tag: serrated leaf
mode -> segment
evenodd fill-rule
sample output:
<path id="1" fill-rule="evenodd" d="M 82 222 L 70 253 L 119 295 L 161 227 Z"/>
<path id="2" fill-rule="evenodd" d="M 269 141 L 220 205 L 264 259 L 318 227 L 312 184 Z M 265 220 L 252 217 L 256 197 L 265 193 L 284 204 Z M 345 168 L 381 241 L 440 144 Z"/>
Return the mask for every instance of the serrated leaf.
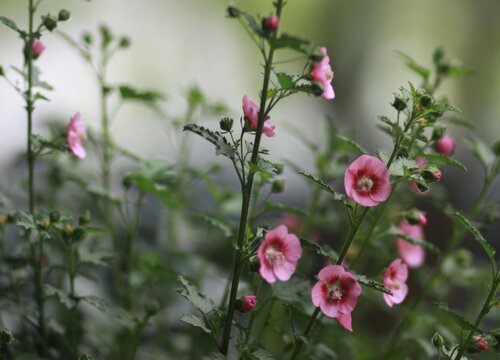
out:
<path id="1" fill-rule="evenodd" d="M 278 81 L 280 85 L 280 89 L 282 90 L 286 90 L 293 89 L 295 86 L 294 80 L 293 80 L 292 76 L 289 75 L 285 73 L 277 73 L 276 76 Z"/>
<path id="2" fill-rule="evenodd" d="M 129 85 L 122 85 L 118 87 L 121 98 L 126 101 L 137 101 L 144 102 L 150 104 L 165 99 L 164 95 L 157 91 L 151 90 L 140 90 L 136 89 Z"/>
<path id="3" fill-rule="evenodd" d="M 48 297 L 54 296 L 58 299 L 60 303 L 66 307 L 68 309 L 70 309 L 77 305 L 77 301 L 76 301 L 70 297 L 70 295 L 66 292 L 62 290 L 58 289 L 53 286 L 49 284 L 45 284 L 44 289 L 45 295 Z"/>
<path id="4" fill-rule="evenodd" d="M 245 18 L 247 22 L 249 27 L 259 36 L 263 36 L 265 34 L 264 33 L 261 27 L 257 22 L 253 16 L 245 12 L 240 10 L 240 14 Z"/>
<path id="5" fill-rule="evenodd" d="M 107 308 L 107 304 L 106 300 L 103 299 L 93 295 L 87 295 L 89 296 L 85 296 L 79 297 L 79 299 L 84 301 L 102 312 L 105 312 Z"/>
<path id="6" fill-rule="evenodd" d="M 263 349 L 258 349 L 252 353 L 252 358 L 258 360 L 274 360 L 274 357 L 269 353 Z"/>
<path id="7" fill-rule="evenodd" d="M 209 222 L 212 226 L 217 228 L 222 231 L 222 232 L 226 238 L 232 237 L 231 236 L 233 232 L 231 227 L 229 223 L 224 219 L 220 217 L 212 215 L 205 214 L 201 216 L 205 221 Z"/>
<path id="8" fill-rule="evenodd" d="M 233 160 L 236 159 L 236 151 L 219 132 L 210 130 L 204 127 L 193 124 L 189 124 L 184 126 L 183 131 L 190 131 L 204 138 L 208 141 L 215 145 L 216 149 L 216 153 L 223 155 Z"/>
<path id="9" fill-rule="evenodd" d="M 78 258 L 78 262 L 81 264 L 90 264 L 100 266 L 108 266 L 109 262 L 115 255 L 110 251 L 102 250 L 96 250 L 98 249 L 91 250 L 83 246 L 78 248 L 77 252 Z"/>
<path id="10" fill-rule="evenodd" d="M 391 175 L 396 176 L 401 176 L 401 177 L 408 173 L 409 170 L 413 169 L 417 169 L 420 167 L 419 166 L 414 160 L 405 158 L 399 158 L 395 160 L 394 160 L 391 165 L 389 169 Z"/>
<path id="11" fill-rule="evenodd" d="M 22 211 L 17 211 L 15 215 L 16 223 L 16 225 L 25 229 L 26 230 L 36 230 L 36 227 L 37 228 L 32 215 L 26 212 Z"/>
<path id="12" fill-rule="evenodd" d="M 410 243 L 414 245 L 418 245 L 432 252 L 436 253 L 440 253 L 440 249 L 433 244 L 429 242 L 422 239 L 411 237 L 404 233 L 399 230 L 399 228 L 393 226 L 389 229 L 388 234 L 401 238 Z"/>
<path id="13" fill-rule="evenodd" d="M 490 260 L 493 265 L 495 264 L 495 251 L 487 241 L 482 235 L 478 229 L 467 219 L 464 215 L 457 211 L 456 210 L 453 214 L 454 217 L 460 221 L 473 236 L 480 244 L 483 248 L 487 254 Z"/>
<path id="14" fill-rule="evenodd" d="M 282 35 L 276 38 L 272 37 L 268 39 L 270 43 L 275 49 L 279 49 L 286 48 L 291 49 L 307 54 L 308 52 L 307 46 L 309 46 L 310 42 L 304 39 L 298 37 L 284 33 Z"/>
<path id="15" fill-rule="evenodd" d="M 342 194 L 336 192 L 329 186 L 320 179 L 309 173 L 300 170 L 299 174 L 311 180 L 321 187 L 321 189 L 331 194 L 332 195 L 334 200 L 339 202 L 343 204 L 345 206 L 349 208 L 351 208 L 351 206 L 348 202 L 346 196 Z"/>
<path id="16" fill-rule="evenodd" d="M 25 33 L 19 29 L 14 21 L 4 16 L 0 16 L 0 23 L 1 23 L 15 31 L 21 34 L 21 33 Z"/>
<path id="17" fill-rule="evenodd" d="M 375 290 L 391 295 L 393 295 L 393 293 L 386 287 L 383 284 L 373 280 L 369 279 L 364 275 L 357 275 L 356 277 L 357 281 L 361 284 L 369 287 Z"/>
<path id="18" fill-rule="evenodd" d="M 210 329 L 206 327 L 204 321 L 197 316 L 195 315 L 189 314 L 191 315 L 185 315 L 179 320 L 185 323 L 189 324 L 195 327 L 201 328 L 204 332 L 208 334 L 213 333 Z"/>
<path id="19" fill-rule="evenodd" d="M 196 308 L 205 314 L 211 311 L 214 307 L 213 300 L 200 293 L 193 285 L 188 282 L 188 280 L 181 276 L 178 276 L 178 280 L 182 287 L 183 288 L 176 290 L 184 297 Z"/>
<path id="20" fill-rule="evenodd" d="M 430 70 L 424 67 L 417 64 L 415 60 L 409 56 L 399 51 L 397 53 L 402 57 L 407 67 L 422 77 L 425 82 L 429 79 L 431 72 Z"/>
<path id="21" fill-rule="evenodd" d="M 467 169 L 465 165 L 458 161 L 441 154 L 433 154 L 429 153 L 427 154 L 423 154 L 421 155 L 425 157 L 432 161 L 435 161 L 443 163 L 459 168 L 465 172 L 467 171 Z"/>
<path id="22" fill-rule="evenodd" d="M 475 331 L 476 331 L 476 329 L 474 325 L 467 320 L 462 316 L 458 314 L 449 308 L 447 304 L 441 303 L 434 303 L 434 305 L 438 307 L 441 311 L 445 312 L 450 318 L 456 322 L 458 326 L 464 330 Z"/>
<path id="23" fill-rule="evenodd" d="M 338 254 L 326 244 L 321 245 L 315 242 L 302 238 L 300 240 L 302 246 L 304 247 L 308 247 L 314 249 L 317 254 L 323 256 L 333 263 L 337 263 L 336 262 L 338 258 Z"/>

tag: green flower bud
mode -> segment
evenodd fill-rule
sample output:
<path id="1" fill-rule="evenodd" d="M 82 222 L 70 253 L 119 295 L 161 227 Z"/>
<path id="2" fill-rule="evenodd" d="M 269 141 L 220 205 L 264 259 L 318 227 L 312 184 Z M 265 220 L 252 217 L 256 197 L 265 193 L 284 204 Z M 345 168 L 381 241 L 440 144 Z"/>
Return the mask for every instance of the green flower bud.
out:
<path id="1" fill-rule="evenodd" d="M 240 15 L 240 10 L 235 6 L 230 5 L 230 6 L 227 7 L 227 12 L 229 17 L 234 18 L 238 18 Z"/>
<path id="2" fill-rule="evenodd" d="M 432 102 L 432 98 L 430 96 L 426 95 L 425 95 L 420 98 L 420 102 L 421 106 L 425 108 L 426 107 L 430 106 Z"/>
<path id="3" fill-rule="evenodd" d="M 160 310 L 160 306 L 157 301 L 152 301 L 146 305 L 145 310 L 148 317 L 150 317 L 156 315 L 159 311 Z"/>
<path id="4" fill-rule="evenodd" d="M 93 38 L 91 34 L 87 32 L 85 32 L 82 36 L 83 41 L 88 45 L 92 45 L 93 41 Z"/>
<path id="5" fill-rule="evenodd" d="M 225 117 L 227 118 L 222 118 L 219 123 L 221 130 L 226 131 L 231 131 L 234 121 L 232 118 L 229 118 Z"/>
<path id="6" fill-rule="evenodd" d="M 436 332 L 432 337 L 432 343 L 436 349 L 441 350 L 441 349 L 444 345 L 444 340 L 442 336 L 438 333 Z"/>
<path id="7" fill-rule="evenodd" d="M 446 128 L 439 126 L 435 126 L 433 130 L 432 136 L 431 139 L 435 141 L 441 139 L 445 134 Z"/>
<path id="8" fill-rule="evenodd" d="M 50 31 L 51 33 L 57 26 L 57 19 L 52 16 L 49 13 L 49 15 L 42 17 L 42 22 L 46 29 Z"/>
<path id="9" fill-rule="evenodd" d="M 125 36 L 124 36 L 120 38 L 119 45 L 120 48 L 125 49 L 129 47 L 130 47 L 131 42 L 129 37 Z"/>
<path id="10" fill-rule="evenodd" d="M 321 61 L 325 55 L 322 53 L 320 49 L 316 49 L 310 54 L 309 59 L 314 62 L 321 62 Z"/>
<path id="11" fill-rule="evenodd" d="M 64 9 L 61 9 L 58 15 L 58 20 L 61 21 L 66 21 L 70 19 L 70 12 L 68 10 Z"/>
<path id="12" fill-rule="evenodd" d="M 107 25 L 103 24 L 99 27 L 100 34 L 101 36 L 101 47 L 102 49 L 106 49 L 112 41 L 113 41 L 114 37 L 111 31 Z"/>
<path id="13" fill-rule="evenodd" d="M 396 96 L 394 100 L 391 104 L 397 111 L 403 111 L 406 107 L 406 103 L 400 98 Z"/>
<path id="14" fill-rule="evenodd" d="M 285 180 L 280 179 L 278 180 L 274 180 L 272 183 L 272 190 L 271 188 L 272 193 L 280 193 L 284 191 L 285 185 Z"/>
<path id="15" fill-rule="evenodd" d="M 60 219 L 61 215 L 60 215 L 59 211 L 52 211 L 49 215 L 50 221 L 52 222 L 56 222 Z"/>

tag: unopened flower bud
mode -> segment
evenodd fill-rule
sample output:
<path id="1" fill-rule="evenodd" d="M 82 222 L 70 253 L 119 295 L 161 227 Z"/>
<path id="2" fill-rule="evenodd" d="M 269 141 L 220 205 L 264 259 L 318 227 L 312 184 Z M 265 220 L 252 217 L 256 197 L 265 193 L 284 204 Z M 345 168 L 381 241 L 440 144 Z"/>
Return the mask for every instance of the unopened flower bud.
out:
<path id="1" fill-rule="evenodd" d="M 427 223 L 427 219 L 424 213 L 423 212 L 416 209 L 413 209 L 409 211 L 405 217 L 410 224 L 413 225 L 426 225 Z"/>
<path id="2" fill-rule="evenodd" d="M 406 107 L 406 103 L 400 98 L 396 96 L 394 100 L 391 104 L 397 111 L 403 111 Z"/>
<path id="3" fill-rule="evenodd" d="M 57 211 L 52 211 L 49 215 L 50 221 L 53 222 L 57 222 L 60 218 L 61 216 L 59 212 Z"/>
<path id="4" fill-rule="evenodd" d="M 146 305 L 145 310 L 148 317 L 151 317 L 157 314 L 160 309 L 158 302 L 154 301 L 152 301 Z"/>
<path id="5" fill-rule="evenodd" d="M 113 41 L 113 37 L 114 38 L 112 33 L 108 26 L 104 24 L 102 24 L 99 28 L 99 29 L 101 36 L 101 48 L 103 49 L 107 48 L 109 44 Z"/>
<path id="6" fill-rule="evenodd" d="M 432 98 L 430 96 L 426 95 L 425 95 L 421 97 L 420 102 L 421 106 L 425 108 L 431 105 L 432 101 Z"/>
<path id="7" fill-rule="evenodd" d="M 234 121 L 232 118 L 229 118 L 225 117 L 227 118 L 222 118 L 219 123 L 221 130 L 226 131 L 231 131 Z"/>
<path id="8" fill-rule="evenodd" d="M 227 7 L 227 12 L 230 18 L 236 18 L 240 16 L 240 10 L 235 6 L 231 5 Z"/>
<path id="9" fill-rule="evenodd" d="M 325 55 L 321 50 L 322 49 L 317 48 L 311 53 L 309 57 L 311 61 L 315 62 L 321 62 Z"/>
<path id="10" fill-rule="evenodd" d="M 37 40 L 32 42 L 31 55 L 33 60 L 37 59 L 45 50 L 46 48 L 44 44 L 40 41 Z M 24 47 L 24 52 L 25 60 L 29 58 L 28 48 L 29 42 L 27 42 L 25 48 Z"/>
<path id="11" fill-rule="evenodd" d="M 42 20 L 43 24 L 47 30 L 49 30 L 51 33 L 57 26 L 57 19 L 52 16 L 50 14 L 48 15 L 43 17 Z"/>
<path id="12" fill-rule="evenodd" d="M 429 165 L 422 173 L 423 178 L 428 182 L 436 182 L 441 180 L 442 175 L 440 170 L 434 165 Z"/>
<path id="13" fill-rule="evenodd" d="M 482 352 L 487 350 L 488 348 L 488 342 L 483 335 L 476 335 L 473 337 L 475 342 L 474 346 L 474 350 L 478 352 Z"/>
<path id="14" fill-rule="evenodd" d="M 8 345 L 13 342 L 14 338 L 11 331 L 7 329 L 3 329 L 0 333 L 0 343 L 3 344 Z"/>
<path id="15" fill-rule="evenodd" d="M 262 24 L 263 27 L 265 31 L 270 33 L 276 31 L 279 26 L 280 21 L 279 17 L 275 15 L 271 15 L 263 19 Z"/>
<path id="16" fill-rule="evenodd" d="M 92 45 L 93 41 L 93 37 L 91 33 L 85 32 L 82 36 L 83 41 L 88 45 Z"/>
<path id="17" fill-rule="evenodd" d="M 436 150 L 440 153 L 447 156 L 451 156 L 454 153 L 455 149 L 455 141 L 452 137 L 448 135 L 444 135 L 443 137 L 436 141 L 435 146 Z"/>
<path id="18" fill-rule="evenodd" d="M 280 193 L 284 191 L 285 185 L 285 181 L 281 179 L 277 180 L 274 180 L 272 184 L 272 188 L 271 189 L 272 193 Z"/>
<path id="19" fill-rule="evenodd" d="M 74 229 L 73 225 L 68 223 L 68 224 L 65 225 L 65 231 L 66 235 L 72 235 L 74 231 Z"/>
<path id="20" fill-rule="evenodd" d="M 66 21 L 70 19 L 70 12 L 68 10 L 64 9 L 61 9 L 58 15 L 58 20 L 61 21 Z"/>
<path id="21" fill-rule="evenodd" d="M 236 301 L 236 308 L 238 312 L 244 313 L 248 312 L 252 310 L 256 307 L 257 303 L 257 297 L 254 295 L 246 295 Z"/>
<path id="22" fill-rule="evenodd" d="M 444 340 L 442 336 L 438 333 L 436 332 L 432 337 L 432 343 L 436 349 L 441 350 L 441 349 L 444 345 Z"/>
<path id="23" fill-rule="evenodd" d="M 436 141 L 444 137 L 445 135 L 446 128 L 439 126 L 435 126 L 433 129 L 432 136 L 432 140 Z"/>
<path id="24" fill-rule="evenodd" d="M 119 45 L 120 48 L 125 49 L 129 47 L 130 47 L 131 42 L 129 37 L 125 36 L 124 36 L 120 38 Z"/>

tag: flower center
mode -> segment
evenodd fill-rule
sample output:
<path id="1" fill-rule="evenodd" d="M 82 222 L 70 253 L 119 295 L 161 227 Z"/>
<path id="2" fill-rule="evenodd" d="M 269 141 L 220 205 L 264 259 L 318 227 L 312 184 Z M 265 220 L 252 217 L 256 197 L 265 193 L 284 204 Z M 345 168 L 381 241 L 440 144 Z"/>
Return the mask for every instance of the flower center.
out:
<path id="1" fill-rule="evenodd" d="M 364 175 L 358 179 L 357 184 L 357 191 L 362 192 L 366 192 L 366 193 L 370 192 L 374 184 L 372 179 L 365 175 Z"/>
<path id="2" fill-rule="evenodd" d="M 266 249 L 265 253 L 265 257 L 268 262 L 271 266 L 275 264 L 280 264 L 284 262 L 284 257 L 283 253 L 273 246 L 270 246 Z"/>
<path id="3" fill-rule="evenodd" d="M 328 298 L 332 300 L 341 300 L 343 293 L 343 291 L 338 281 L 332 284 L 328 284 L 326 285 L 328 290 Z"/>

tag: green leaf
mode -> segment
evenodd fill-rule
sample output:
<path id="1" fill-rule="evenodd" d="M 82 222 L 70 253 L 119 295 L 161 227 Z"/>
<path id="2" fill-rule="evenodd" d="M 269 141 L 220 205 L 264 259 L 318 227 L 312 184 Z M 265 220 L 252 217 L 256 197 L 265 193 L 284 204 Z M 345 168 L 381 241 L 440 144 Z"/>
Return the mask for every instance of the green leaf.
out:
<path id="1" fill-rule="evenodd" d="M 264 205 L 264 206 L 266 210 L 276 211 L 288 213 L 292 213 L 298 215 L 304 216 L 307 215 L 307 212 L 300 208 L 295 207 L 287 205 L 275 203 L 267 202 Z"/>
<path id="2" fill-rule="evenodd" d="M 165 96 L 159 92 L 151 90 L 139 90 L 134 88 L 129 85 L 119 85 L 119 92 L 122 100 L 127 101 L 137 101 L 146 103 L 150 105 L 158 101 L 165 99 Z"/>
<path id="3" fill-rule="evenodd" d="M 204 332 L 208 334 L 213 333 L 210 329 L 206 327 L 204 321 L 197 316 L 195 315 L 189 314 L 191 315 L 185 315 L 179 320 L 181 321 L 191 325 L 195 327 L 201 328 Z"/>
<path id="4" fill-rule="evenodd" d="M 424 67 L 417 64 L 415 60 L 409 56 L 403 53 L 398 51 L 397 53 L 402 57 L 407 67 L 422 77 L 425 82 L 429 79 L 431 72 L 430 70 Z"/>
<path id="5" fill-rule="evenodd" d="M 90 61 L 91 57 L 88 51 L 80 46 L 77 41 L 76 41 L 67 34 L 61 31 L 57 31 L 56 33 L 64 39 L 68 45 L 69 45 L 79 52 L 82 57 L 88 61 Z"/>
<path id="6" fill-rule="evenodd" d="M 280 49 L 285 48 L 292 49 L 302 53 L 307 54 L 310 43 L 309 41 L 305 40 L 295 36 L 284 33 L 282 35 L 276 38 L 271 37 L 268 40 L 272 46 L 276 49 Z"/>
<path id="7" fill-rule="evenodd" d="M 409 173 L 411 169 L 417 169 L 420 167 L 419 166 L 414 160 L 406 158 L 399 158 L 395 160 L 394 160 L 389 169 L 391 175 L 396 176 L 400 176 L 402 177 Z M 387 160 L 383 162 L 387 163 L 388 159 Z"/>
<path id="8" fill-rule="evenodd" d="M 357 281 L 361 284 L 369 287 L 375 290 L 391 295 L 393 295 L 393 293 L 386 287 L 383 284 L 373 280 L 369 279 L 364 275 L 357 275 L 356 277 Z"/>
<path id="9" fill-rule="evenodd" d="M 219 132 L 210 130 L 204 127 L 193 124 L 189 124 L 184 126 L 183 131 L 190 131 L 204 138 L 208 141 L 215 145 L 216 149 L 216 154 L 220 154 L 226 156 L 232 160 L 236 160 L 236 151 L 233 146 L 228 143 L 225 137 L 220 134 Z"/>
<path id="10" fill-rule="evenodd" d="M 37 100 L 51 101 L 50 100 L 50 99 L 46 97 L 46 96 L 39 92 L 38 92 L 34 95 L 34 99 Z"/>
<path id="11" fill-rule="evenodd" d="M 278 81 L 280 85 L 280 89 L 282 90 L 286 90 L 293 89 L 295 86 L 294 80 L 293 80 L 292 76 L 289 75 L 285 73 L 277 73 L 276 76 Z"/>
<path id="12" fill-rule="evenodd" d="M 89 194 L 101 200 L 107 201 L 115 205 L 120 205 L 122 201 L 120 199 L 104 189 L 95 185 L 88 185 L 88 183 L 84 182 L 82 182 L 86 188 Z"/>
<path id="13" fill-rule="evenodd" d="M 332 195 L 334 200 L 339 202 L 341 203 L 345 206 L 349 208 L 353 207 L 348 203 L 346 196 L 342 194 L 336 192 L 329 186 L 320 179 L 309 173 L 300 170 L 299 174 L 311 180 L 321 187 L 321 189 L 331 194 Z"/>
<path id="14" fill-rule="evenodd" d="M 304 247 L 308 247 L 314 249 L 317 254 L 323 256 L 333 263 L 337 263 L 336 262 L 338 258 L 338 254 L 326 244 L 321 245 L 315 242 L 302 238 L 300 240 L 302 246 Z"/>
<path id="15" fill-rule="evenodd" d="M 253 31 L 255 33 L 259 36 L 263 36 L 265 34 L 264 33 L 261 27 L 257 22 L 253 16 L 245 12 L 240 10 L 240 14 L 245 18 L 248 24 L 248 25 Z"/>
<path id="16" fill-rule="evenodd" d="M 89 296 L 85 296 L 79 297 L 79 299 L 84 301 L 102 312 L 105 312 L 107 308 L 108 304 L 107 304 L 106 300 L 103 299 L 99 297 L 92 295 L 87 295 Z"/>
<path id="17" fill-rule="evenodd" d="M 462 316 L 458 314 L 449 308 L 447 304 L 441 303 L 434 303 L 434 305 L 438 307 L 441 311 L 445 312 L 451 319 L 455 321 L 458 326 L 464 330 L 475 331 L 476 331 L 476 329 L 474 325 L 467 320 Z"/>
<path id="18" fill-rule="evenodd" d="M 476 137 L 470 137 L 466 143 L 473 154 L 479 161 L 483 167 L 486 173 L 495 160 L 495 155 L 491 148 L 485 144 L 482 140 Z"/>
<path id="19" fill-rule="evenodd" d="M 232 237 L 231 236 L 233 232 L 231 227 L 229 223 L 224 219 L 218 216 L 217 216 L 205 214 L 201 217 L 212 225 L 212 226 L 217 228 L 222 231 L 222 232 L 226 238 Z"/>
<path id="20" fill-rule="evenodd" d="M 32 215 L 26 212 L 22 211 L 17 211 L 15 215 L 16 223 L 16 225 L 25 229 L 26 230 L 36 230 L 37 228 Z"/>
<path id="21" fill-rule="evenodd" d="M 89 264 L 99 266 L 108 266 L 109 262 L 114 256 L 113 252 L 104 250 L 95 249 L 91 250 L 83 246 L 77 249 L 78 258 L 79 264 Z"/>
<path id="22" fill-rule="evenodd" d="M 336 148 L 345 150 L 346 151 L 355 154 L 360 155 L 365 154 L 368 152 L 366 150 L 354 141 L 344 136 L 337 134 L 333 134 L 333 136 L 332 137 Z"/>
<path id="23" fill-rule="evenodd" d="M 44 291 L 46 296 L 49 297 L 54 296 L 58 299 L 60 303 L 66 307 L 67 309 L 71 309 L 75 306 L 77 305 L 77 301 L 76 301 L 70 297 L 70 295 L 66 292 L 62 290 L 56 288 L 49 284 L 45 284 Z"/>
<path id="24" fill-rule="evenodd" d="M 19 29 L 14 21 L 6 17 L 2 16 L 0 16 L 0 23 L 1 23 L 15 31 L 19 33 L 20 34 L 25 34 L 25 32 Z"/>
<path id="25" fill-rule="evenodd" d="M 441 154 L 434 154 L 429 153 L 427 154 L 423 154 L 421 155 L 425 157 L 432 161 L 435 161 L 443 163 L 459 168 L 465 172 L 467 171 L 467 169 L 465 165 L 458 161 Z"/>
<path id="26" fill-rule="evenodd" d="M 252 353 L 252 358 L 258 360 L 274 360 L 274 357 L 269 353 L 263 349 L 258 349 Z"/>
<path id="27" fill-rule="evenodd" d="M 54 140 L 48 140 L 41 136 L 36 134 L 31 134 L 31 138 L 33 150 L 37 155 L 41 154 L 43 150 L 49 150 L 49 152 L 56 151 L 67 152 L 68 148 L 67 144 L 64 138 L 62 137 L 55 138 Z"/>
<path id="28" fill-rule="evenodd" d="M 177 291 L 184 297 L 196 308 L 200 311 L 205 314 L 211 311 L 214 307 L 213 300 L 200 293 L 193 285 L 188 282 L 188 280 L 181 276 L 178 276 L 178 280 L 183 287 L 177 290 Z"/>
<path id="29" fill-rule="evenodd" d="M 487 241 L 482 235 L 478 229 L 467 219 L 464 215 L 457 211 L 456 210 L 453 214 L 454 217 L 460 221 L 473 236 L 480 244 L 483 248 L 487 254 L 490 260 L 493 265 L 495 264 L 495 251 Z"/>
<path id="30" fill-rule="evenodd" d="M 432 252 L 436 253 L 440 253 L 440 249 L 433 244 L 425 240 L 411 237 L 404 233 L 398 228 L 394 226 L 393 226 L 388 230 L 388 234 L 401 238 L 410 243 L 414 245 L 418 245 Z"/>

